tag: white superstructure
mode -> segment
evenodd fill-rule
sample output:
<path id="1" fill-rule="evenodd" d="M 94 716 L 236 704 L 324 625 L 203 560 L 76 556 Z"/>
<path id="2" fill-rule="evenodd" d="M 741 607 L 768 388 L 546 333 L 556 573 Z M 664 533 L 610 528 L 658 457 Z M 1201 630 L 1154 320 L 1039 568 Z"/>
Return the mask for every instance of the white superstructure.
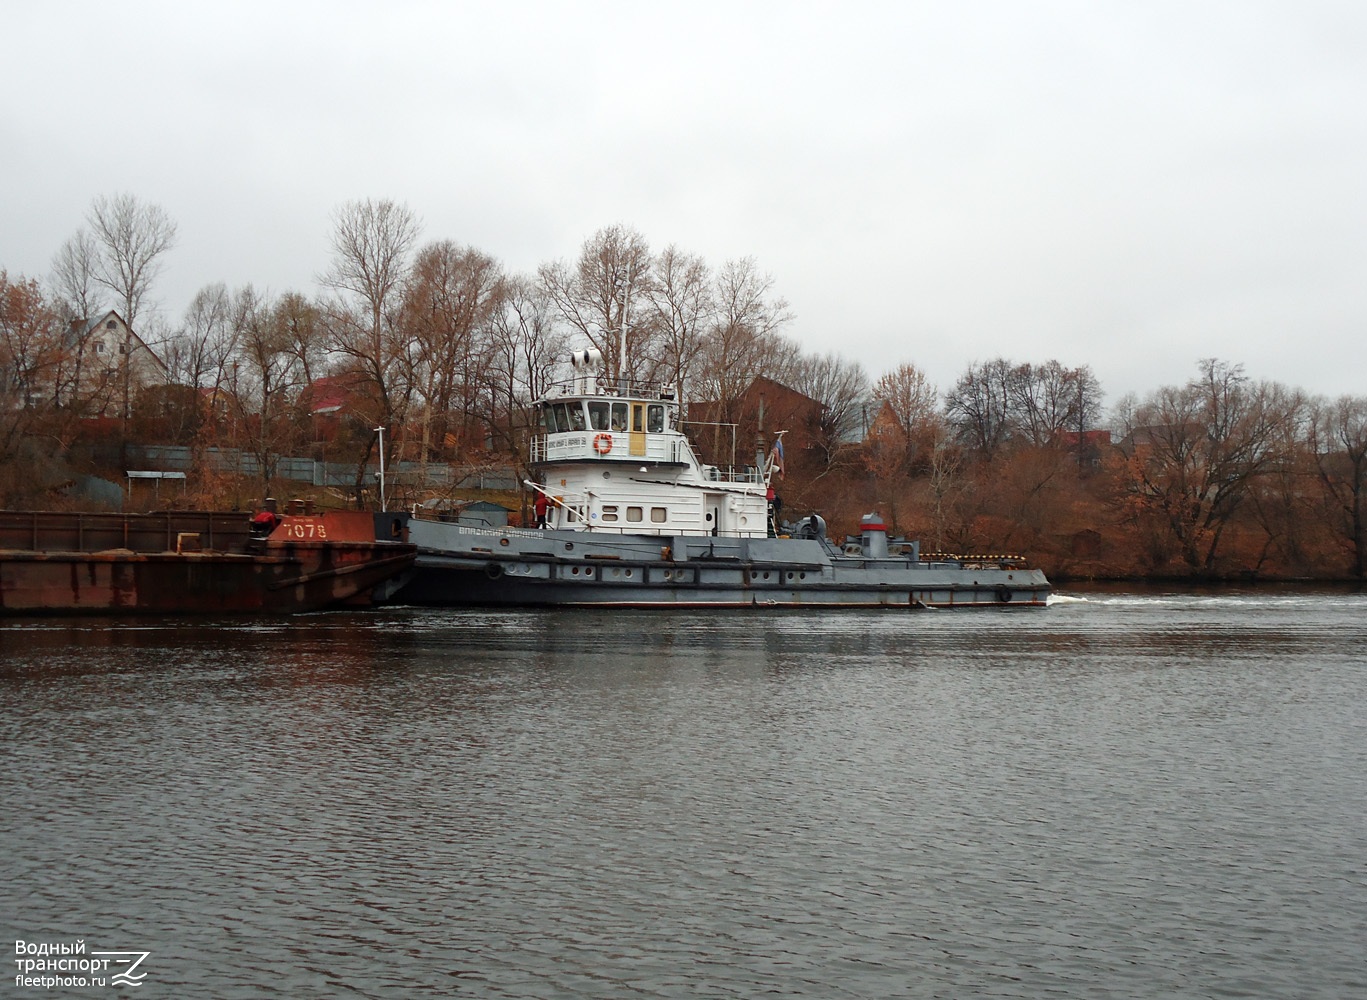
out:
<path id="1" fill-rule="evenodd" d="M 531 463 L 540 475 L 535 487 L 549 499 L 547 528 L 642 535 L 743 537 L 764 537 L 769 534 L 768 464 L 739 468 L 702 465 L 681 427 L 679 402 L 672 386 L 625 381 L 602 387 L 590 366 L 596 363 L 596 354 L 575 358 L 580 374 L 572 381 L 552 389 L 536 406 L 539 429 L 531 444 Z"/>

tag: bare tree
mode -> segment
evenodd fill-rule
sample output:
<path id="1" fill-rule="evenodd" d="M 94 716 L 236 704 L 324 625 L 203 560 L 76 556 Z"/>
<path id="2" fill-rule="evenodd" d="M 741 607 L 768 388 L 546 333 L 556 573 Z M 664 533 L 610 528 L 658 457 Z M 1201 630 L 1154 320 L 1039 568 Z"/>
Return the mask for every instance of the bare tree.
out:
<path id="1" fill-rule="evenodd" d="M 1015 433 L 1035 447 L 1056 445 L 1065 432 L 1075 432 L 1079 434 L 1094 424 L 1099 414 L 1101 395 L 1099 383 L 1088 365 L 1069 370 L 1053 359 L 1040 365 L 1023 364 L 1011 370 L 1007 380 L 1008 418 Z"/>
<path id="2" fill-rule="evenodd" d="M 552 384 L 562 375 L 569 349 L 567 334 L 558 319 L 555 307 L 535 281 L 523 276 L 506 282 L 500 310 L 496 313 L 493 328 L 495 335 L 513 345 L 513 352 L 517 358 L 515 379 L 518 399 L 528 404 L 543 396 Z"/>
<path id="3" fill-rule="evenodd" d="M 95 281 L 112 292 L 127 332 L 120 350 L 118 379 L 121 385 L 122 416 L 126 424 L 131 412 L 132 366 L 132 345 L 128 338 L 143 317 L 143 308 L 152 285 L 162 269 L 164 256 L 176 243 L 177 225 L 160 206 L 142 202 L 129 193 L 112 197 L 100 196 L 93 201 L 86 218 L 92 234 L 101 251 L 94 272 Z"/>
<path id="4" fill-rule="evenodd" d="M 392 425 L 408 394 L 408 385 L 394 381 L 403 376 L 405 343 L 396 323 L 401 287 L 407 275 L 409 259 L 422 226 L 408 207 L 388 200 L 347 202 L 333 214 L 332 264 L 319 281 L 342 294 L 344 301 L 330 311 L 329 320 L 332 348 L 352 359 L 356 367 L 373 383 L 385 426 Z"/>
<path id="5" fill-rule="evenodd" d="M 100 248 L 87 229 L 81 228 L 66 241 L 53 258 L 50 282 L 53 292 L 53 306 L 66 322 L 66 337 L 69 348 L 64 354 L 55 387 L 55 397 L 59 403 L 79 411 L 82 404 L 82 387 L 89 377 L 89 368 L 85 359 L 86 335 L 90 323 L 100 310 L 99 287 L 95 275 L 100 263 Z"/>
<path id="6" fill-rule="evenodd" d="M 279 327 L 285 348 L 297 368 L 300 384 L 306 386 L 314 381 L 322 367 L 326 348 L 326 334 L 321 311 L 315 303 L 298 292 L 285 292 L 278 298 L 273 310 L 273 322 Z"/>
<path id="7" fill-rule="evenodd" d="M 100 267 L 100 246 L 87 229 L 81 228 L 66 241 L 54 256 L 52 264 L 52 284 L 59 308 L 64 312 L 68 320 L 87 322 L 95 318 L 100 308 L 97 273 Z"/>
<path id="8" fill-rule="evenodd" d="M 1167 529 L 1188 566 L 1195 572 L 1213 571 L 1224 531 L 1249 494 L 1251 483 L 1278 459 L 1278 431 L 1301 404 L 1300 396 L 1268 382 L 1252 386 L 1240 366 L 1208 358 L 1199 363 L 1199 375 L 1182 387 L 1165 387 L 1150 395 L 1136 411 L 1122 450 L 1130 460 L 1121 483 L 1130 500 L 1129 509 L 1134 516 L 1155 519 Z"/>
<path id="9" fill-rule="evenodd" d="M 676 386 L 681 399 L 687 399 L 686 386 L 703 346 L 704 337 L 715 311 L 711 273 L 703 258 L 682 252 L 673 243 L 661 253 L 656 263 L 656 279 L 653 305 L 665 359 L 665 378 Z"/>
<path id="10" fill-rule="evenodd" d="M 294 405 L 305 382 L 305 369 L 298 346 L 297 329 L 299 296 L 291 296 L 272 302 L 248 285 L 231 296 L 230 319 L 238 363 L 233 365 L 232 404 L 237 408 L 238 422 L 247 450 L 256 461 L 263 497 L 269 495 L 280 456 L 298 442 L 299 427 Z"/>
<path id="11" fill-rule="evenodd" d="M 1329 522 L 1348 552 L 1351 572 L 1360 579 L 1367 574 L 1367 397 L 1344 396 L 1331 403 L 1320 402 L 1315 406 L 1310 424 L 1310 450 L 1315 460 L 1319 479 L 1327 501 Z"/>
<path id="12" fill-rule="evenodd" d="M 645 237 L 633 228 L 616 225 L 599 230 L 583 244 L 579 257 L 572 265 L 562 262 L 544 264 L 538 271 L 539 283 L 569 329 L 584 338 L 603 355 L 606 370 L 615 378 L 637 379 L 651 376 L 659 363 L 649 345 L 655 330 L 651 298 L 654 292 L 654 260 Z"/>
<path id="13" fill-rule="evenodd" d="M 1008 438 L 1011 428 L 1011 385 L 1013 366 L 1006 359 L 998 358 L 985 363 L 975 363 L 968 368 L 948 394 L 945 406 L 946 417 L 963 442 L 976 450 L 983 459 L 990 461 Z"/>
<path id="14" fill-rule="evenodd" d="M 530 404 L 543 395 L 559 374 L 570 350 L 563 325 L 558 322 L 558 311 L 539 284 L 524 276 L 505 281 L 499 308 L 493 316 L 490 333 L 495 368 L 506 395 L 510 441 L 518 450 L 519 458 L 526 459 L 517 430 L 530 425 Z"/>
<path id="15" fill-rule="evenodd" d="M 1304 572 L 1310 566 L 1309 546 L 1315 521 L 1315 490 L 1307 486 L 1315 481 L 1315 465 L 1308 443 L 1315 437 L 1311 426 L 1316 414 L 1314 405 L 1297 390 L 1288 390 L 1272 383 L 1273 403 L 1294 403 L 1284 408 L 1285 416 L 1273 424 L 1269 446 L 1272 456 L 1265 469 L 1251 482 L 1246 503 L 1251 521 L 1263 529 L 1265 537 L 1256 569 L 1275 553 L 1285 566 L 1296 572 Z"/>
<path id="16" fill-rule="evenodd" d="M 925 486 L 926 499 L 932 523 L 932 548 L 939 552 L 964 545 L 968 539 L 967 520 L 961 509 L 966 496 L 972 490 L 972 483 L 963 475 L 963 452 L 947 422 L 937 419 L 930 425 L 933 432 L 929 445 L 928 470 Z"/>
<path id="17" fill-rule="evenodd" d="M 172 336 L 165 358 L 172 381 L 199 389 L 219 387 L 224 381 L 235 348 L 234 333 L 231 317 L 231 300 L 226 287 L 222 282 L 203 287 L 195 296 L 186 311 L 181 329 Z"/>
<path id="18" fill-rule="evenodd" d="M 780 330 L 791 318 L 786 300 L 771 297 L 774 281 L 770 275 L 760 272 L 753 257 L 727 261 L 717 272 L 713 297 L 714 307 L 713 320 L 699 351 L 696 382 L 699 397 L 718 402 L 717 416 L 721 421 L 734 422 L 739 418 L 736 408 L 742 395 L 757 376 L 764 375 L 785 383 L 793 381 L 797 374 L 795 366 L 800 353 L 796 346 L 780 335 Z"/>
<path id="19" fill-rule="evenodd" d="M 96 282 L 110 290 L 116 298 L 120 314 L 129 328 L 136 327 L 148 293 L 163 267 L 163 256 L 176 245 L 177 225 L 160 206 L 141 202 L 129 193 L 111 197 L 99 196 L 92 204 L 87 217 L 93 238 L 101 250 L 93 276 Z"/>
<path id="20" fill-rule="evenodd" d="M 836 353 L 804 357 L 792 387 L 821 404 L 819 421 L 814 443 L 822 450 L 827 468 L 832 465 L 841 446 L 857 438 L 869 394 L 869 384 L 866 374 L 857 362 L 848 361 Z"/>
<path id="21" fill-rule="evenodd" d="M 194 449 L 196 466 L 201 459 L 205 433 L 213 427 L 212 418 L 223 411 L 223 391 L 227 384 L 237 345 L 231 317 L 231 300 L 225 284 L 219 283 L 203 287 L 190 302 L 180 327 L 166 339 L 161 356 L 166 365 L 169 384 L 162 395 L 168 406 L 177 398 L 183 404 L 170 408 L 166 415 L 173 418 L 167 431 L 177 440 L 188 440 Z"/>

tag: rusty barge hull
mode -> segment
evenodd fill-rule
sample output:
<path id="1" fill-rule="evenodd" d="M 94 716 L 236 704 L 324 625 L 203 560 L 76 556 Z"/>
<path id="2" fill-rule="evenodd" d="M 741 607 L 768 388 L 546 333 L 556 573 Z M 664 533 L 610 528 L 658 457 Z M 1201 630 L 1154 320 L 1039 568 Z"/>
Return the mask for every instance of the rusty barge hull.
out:
<path id="1" fill-rule="evenodd" d="M 357 512 L 332 512 L 321 515 L 286 516 L 267 538 L 253 538 L 245 514 L 191 513 L 143 515 L 0 512 L 0 615 L 280 613 L 304 612 L 346 604 L 367 603 L 372 589 L 411 567 L 415 550 L 405 542 L 376 538 L 374 516 Z"/>

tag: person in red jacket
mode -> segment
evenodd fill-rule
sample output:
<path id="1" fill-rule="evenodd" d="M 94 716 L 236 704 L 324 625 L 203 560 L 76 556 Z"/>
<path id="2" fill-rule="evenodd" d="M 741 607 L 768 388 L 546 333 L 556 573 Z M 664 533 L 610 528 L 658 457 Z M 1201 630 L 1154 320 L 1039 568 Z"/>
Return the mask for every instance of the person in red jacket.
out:
<path id="1" fill-rule="evenodd" d="M 263 538 L 269 536 L 279 524 L 282 518 L 276 511 L 276 501 L 272 498 L 267 498 L 262 509 L 251 518 L 250 525 L 250 532 L 253 537 Z"/>

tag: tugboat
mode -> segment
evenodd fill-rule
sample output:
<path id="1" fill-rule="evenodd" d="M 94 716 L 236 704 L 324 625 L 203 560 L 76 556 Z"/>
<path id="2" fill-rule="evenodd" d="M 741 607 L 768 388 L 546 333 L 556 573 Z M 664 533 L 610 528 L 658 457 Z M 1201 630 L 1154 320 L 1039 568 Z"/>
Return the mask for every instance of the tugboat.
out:
<path id="1" fill-rule="evenodd" d="M 589 350 L 573 357 L 574 379 L 550 389 L 535 405 L 540 427 L 530 446 L 539 528 L 479 527 L 413 517 L 407 535 L 418 550 L 413 572 L 393 598 L 399 603 L 444 606 L 641 607 L 771 607 L 1038 608 L 1046 606 L 1051 586 L 1041 570 L 1028 568 L 1019 556 L 921 556 L 919 543 L 891 541 L 879 515 L 864 516 L 859 538 L 835 546 L 821 517 L 812 514 L 781 534 L 774 522 L 772 482 L 777 454 L 758 447 L 754 466 L 729 468 L 702 463 L 682 428 L 677 393 L 672 386 L 619 379 L 600 385 L 601 354 Z"/>

